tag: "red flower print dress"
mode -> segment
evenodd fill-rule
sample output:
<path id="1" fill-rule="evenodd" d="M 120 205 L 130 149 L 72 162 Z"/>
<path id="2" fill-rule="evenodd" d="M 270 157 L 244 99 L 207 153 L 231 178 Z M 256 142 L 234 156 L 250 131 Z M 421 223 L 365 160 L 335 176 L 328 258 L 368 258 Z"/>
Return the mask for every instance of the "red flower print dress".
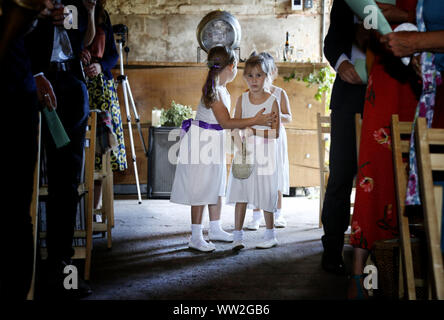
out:
<path id="1" fill-rule="evenodd" d="M 390 122 L 392 114 L 398 114 L 401 121 L 413 121 L 415 110 L 418 102 L 417 97 L 414 93 L 410 82 L 406 81 L 402 83 L 396 79 L 402 79 L 406 80 L 406 76 L 392 77 L 387 70 L 386 63 L 383 64 L 383 59 L 388 59 L 381 56 L 376 56 L 369 77 L 364 108 L 356 185 L 356 195 L 354 211 L 351 226 L 352 232 L 349 243 L 355 247 L 367 249 L 372 249 L 374 241 L 378 240 L 395 238 L 398 234 L 397 215 L 391 144 Z M 416 1 L 403 1 L 404 5 L 409 2 L 412 8 L 416 5 Z"/>

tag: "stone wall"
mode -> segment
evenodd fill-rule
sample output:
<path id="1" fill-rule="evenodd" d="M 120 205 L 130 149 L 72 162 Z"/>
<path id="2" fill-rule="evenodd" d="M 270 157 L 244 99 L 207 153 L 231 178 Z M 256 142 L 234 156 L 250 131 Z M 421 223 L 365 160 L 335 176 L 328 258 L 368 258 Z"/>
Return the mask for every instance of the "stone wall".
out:
<path id="1" fill-rule="evenodd" d="M 219 9 L 226 10 L 235 16 L 239 21 L 242 29 L 241 58 L 247 57 L 253 50 L 268 51 L 275 56 L 282 51 L 285 40 L 285 32 L 290 32 L 290 42 L 299 52 L 300 60 L 317 62 L 321 61 L 322 0 L 314 0 L 313 8 L 300 11 L 291 11 L 291 0 L 208 0 L 204 1 L 192 0 L 107 0 L 107 8 L 113 24 L 123 23 L 129 27 L 130 36 L 127 43 L 130 49 L 129 61 L 157 61 L 196 62 L 198 43 L 196 37 L 196 28 L 200 21 L 208 12 Z M 329 24 L 329 13 L 332 0 L 326 0 L 326 32 Z"/>

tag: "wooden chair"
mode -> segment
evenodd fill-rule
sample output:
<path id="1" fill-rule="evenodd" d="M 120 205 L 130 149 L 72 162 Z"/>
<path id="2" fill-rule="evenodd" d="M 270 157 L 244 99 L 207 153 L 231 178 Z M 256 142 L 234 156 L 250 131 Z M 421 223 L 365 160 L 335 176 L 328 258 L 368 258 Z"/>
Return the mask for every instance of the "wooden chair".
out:
<path id="1" fill-rule="evenodd" d="M 440 217 L 442 217 L 442 189 L 434 187 L 432 171 L 444 171 L 444 153 L 439 153 L 432 150 L 429 146 L 444 146 L 444 129 L 428 129 L 425 118 L 418 118 L 415 128 L 416 150 L 417 154 L 418 172 L 421 194 L 421 199 L 424 217 L 424 225 L 426 236 L 429 261 L 429 265 L 431 276 L 431 286 L 433 297 L 440 300 L 444 300 L 444 273 L 443 260 L 441 248 L 441 231 Z"/>
<path id="2" fill-rule="evenodd" d="M 398 220 L 400 247 L 400 252 L 402 268 L 402 274 L 403 286 L 407 299 L 412 300 L 416 300 L 416 290 L 412 252 L 410 232 L 410 224 L 408 216 L 405 213 L 405 203 L 407 183 L 407 163 L 403 161 L 403 157 L 408 159 L 410 143 L 410 138 L 413 122 L 400 122 L 398 115 L 392 115 L 391 124 L 391 129 L 392 147 L 395 189 L 398 212 Z"/>
<path id="3" fill-rule="evenodd" d="M 322 226 L 322 220 L 321 222 L 323 204 L 325 197 L 326 187 L 328 180 L 329 171 L 329 167 L 326 163 L 325 159 L 327 135 L 331 134 L 331 120 L 330 116 L 323 116 L 319 113 L 317 113 L 317 125 L 318 143 L 319 157 L 320 179 L 320 193 L 319 216 L 319 228 L 323 227 Z M 361 127 L 362 121 L 361 114 L 356 114 L 355 119 L 356 140 L 357 150 L 357 155 L 359 155 L 359 147 L 360 143 Z M 354 206 L 354 201 L 351 201 L 350 207 L 353 208 Z M 346 234 L 345 239 L 347 240 L 350 235 Z M 351 222 L 352 214 L 351 212 L 350 220 Z M 355 187 L 355 181 L 354 183 L 354 189 Z"/>
<path id="4" fill-rule="evenodd" d="M 31 221 L 33 226 L 34 254 L 33 263 L 33 272 L 31 285 L 29 291 L 27 295 L 27 300 L 33 300 L 34 298 L 35 287 L 36 269 L 37 249 L 38 243 L 38 239 L 37 235 L 38 231 L 38 207 L 39 191 L 40 169 L 40 163 L 41 141 L 41 112 L 39 112 L 39 118 L 38 133 L 36 138 L 37 148 L 37 154 L 36 163 L 34 171 L 34 178 L 32 199 L 31 203 L 30 208 Z"/>
<path id="5" fill-rule="evenodd" d="M 80 195 L 85 197 L 85 224 L 83 230 L 76 230 L 74 233 L 74 238 L 81 238 L 85 239 L 85 246 L 74 246 L 75 251 L 73 259 L 84 259 L 84 277 L 86 281 L 90 279 L 91 258 L 92 252 L 93 214 L 94 202 L 94 178 L 95 154 L 97 115 L 96 111 L 91 111 L 89 116 L 87 129 L 85 138 L 84 175 L 84 182 L 80 184 L 78 190 Z M 48 196 L 48 189 L 47 185 L 44 185 L 39 188 L 39 193 L 40 197 Z M 41 256 L 44 260 L 47 256 L 46 248 L 41 248 Z M 46 232 L 40 232 L 39 235 L 40 239 L 46 239 Z"/>
<path id="6" fill-rule="evenodd" d="M 323 227 L 321 219 L 322 215 L 322 209 L 325 196 L 326 186 L 328 180 L 329 168 L 325 161 L 326 147 L 326 142 L 328 139 L 325 135 L 330 135 L 331 131 L 331 120 L 329 116 L 323 116 L 319 113 L 317 113 L 317 125 L 318 143 L 319 157 L 320 179 L 320 192 L 319 215 L 319 228 Z"/>
<path id="7" fill-rule="evenodd" d="M 93 232 L 102 232 L 103 236 L 106 232 L 107 238 L 107 247 L 110 248 L 112 247 L 112 231 L 111 231 L 114 226 L 114 204 L 113 181 L 113 173 L 111 165 L 111 161 L 110 150 L 102 156 L 102 169 L 94 171 L 94 181 L 102 181 L 102 208 L 94 210 L 95 220 L 93 223 Z"/>

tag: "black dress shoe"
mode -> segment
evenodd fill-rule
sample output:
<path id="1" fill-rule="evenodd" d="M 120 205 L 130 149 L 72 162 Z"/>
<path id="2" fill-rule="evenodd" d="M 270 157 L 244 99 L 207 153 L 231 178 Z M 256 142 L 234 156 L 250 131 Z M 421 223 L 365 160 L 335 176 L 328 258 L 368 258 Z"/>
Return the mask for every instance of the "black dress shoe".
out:
<path id="1" fill-rule="evenodd" d="M 92 292 L 91 288 L 87 283 L 86 281 L 81 278 L 78 278 L 77 289 L 67 289 L 63 288 L 63 296 L 68 299 L 73 299 L 75 300 L 84 298 L 92 294 Z"/>
<path id="2" fill-rule="evenodd" d="M 337 257 L 333 257 L 328 255 L 324 253 L 322 256 L 322 260 L 321 265 L 324 271 L 338 275 L 346 275 L 346 269 L 343 261 L 342 256 Z"/>

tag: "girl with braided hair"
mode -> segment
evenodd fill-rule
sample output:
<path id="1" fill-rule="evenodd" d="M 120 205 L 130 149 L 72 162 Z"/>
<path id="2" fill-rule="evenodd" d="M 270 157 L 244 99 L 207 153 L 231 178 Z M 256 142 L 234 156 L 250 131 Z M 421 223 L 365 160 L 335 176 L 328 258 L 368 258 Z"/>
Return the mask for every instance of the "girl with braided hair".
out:
<path id="1" fill-rule="evenodd" d="M 243 119 L 232 119 L 229 112 L 231 105 L 230 94 L 225 86 L 234 79 L 237 73 L 237 62 L 234 51 L 224 46 L 216 46 L 208 51 L 208 74 L 202 89 L 202 96 L 197 111 L 196 120 L 189 119 L 184 121 L 182 125 L 182 137 L 180 143 L 179 157 L 175 174 L 170 201 L 174 203 L 182 204 L 191 206 L 191 213 L 192 233 L 189 243 L 189 247 L 198 251 L 209 252 L 216 250 L 214 244 L 204 240 L 202 229 L 202 219 L 204 208 L 208 206 L 210 218 L 209 240 L 218 241 L 233 242 L 233 236 L 223 230 L 220 225 L 220 219 L 222 203 L 221 199 L 225 194 L 226 177 L 225 138 L 224 129 L 246 128 L 255 125 L 270 126 L 273 119 L 276 115 L 264 114 L 264 109 L 260 110 L 254 117 Z"/>

